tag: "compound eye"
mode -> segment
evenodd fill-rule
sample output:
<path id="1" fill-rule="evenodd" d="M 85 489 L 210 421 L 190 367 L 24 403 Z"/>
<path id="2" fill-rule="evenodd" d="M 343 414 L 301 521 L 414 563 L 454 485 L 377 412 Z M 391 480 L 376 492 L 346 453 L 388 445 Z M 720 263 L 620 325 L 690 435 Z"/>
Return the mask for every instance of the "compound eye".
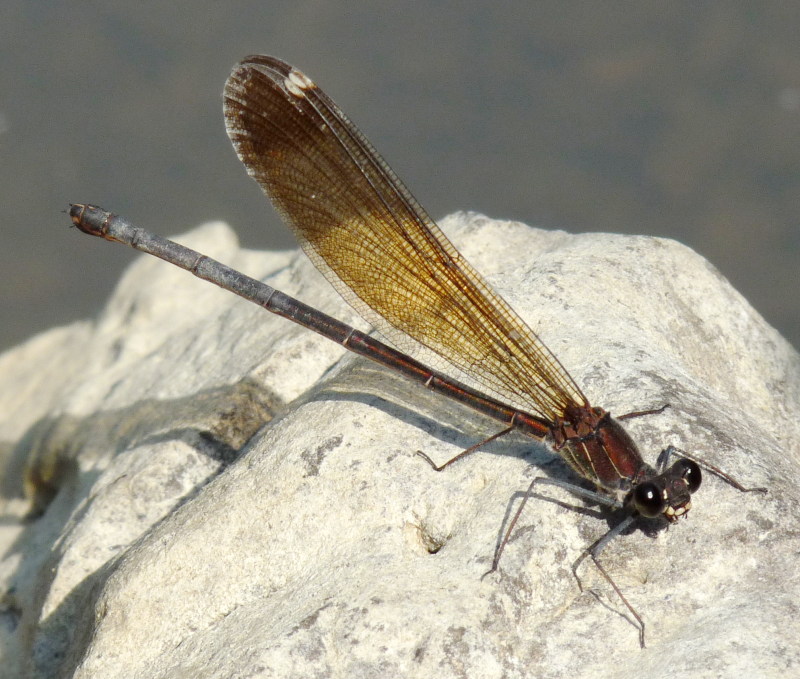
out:
<path id="1" fill-rule="evenodd" d="M 645 482 L 638 485 L 633 492 L 633 504 L 637 511 L 643 516 L 649 518 L 654 518 L 663 513 L 666 505 L 659 488 L 655 483 L 649 482 Z"/>
<path id="2" fill-rule="evenodd" d="M 700 468 L 694 461 L 684 458 L 679 460 L 675 463 L 674 467 L 685 481 L 690 495 L 697 491 L 701 484 L 702 476 Z"/>

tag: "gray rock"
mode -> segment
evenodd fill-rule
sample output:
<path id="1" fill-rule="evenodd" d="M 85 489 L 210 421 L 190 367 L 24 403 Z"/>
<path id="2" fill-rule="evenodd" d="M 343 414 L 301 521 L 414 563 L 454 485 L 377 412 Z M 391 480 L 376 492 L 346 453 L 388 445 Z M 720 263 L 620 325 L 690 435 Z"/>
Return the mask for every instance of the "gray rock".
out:
<path id="1" fill-rule="evenodd" d="M 3 500 L 0 631 L 3 677 L 495 677 L 786 676 L 798 664 L 798 464 L 800 460 L 800 357 L 710 265 L 681 244 L 656 238 L 550 232 L 462 213 L 441 223 L 456 244 L 552 349 L 594 403 L 618 414 L 671 403 L 663 414 L 630 421 L 629 428 L 650 463 L 670 443 L 720 466 L 747 486 L 768 486 L 769 494 L 741 493 L 707 473 L 687 520 L 661 531 L 658 522 L 614 540 L 601 559 L 647 625 L 647 649 L 641 650 L 627 610 L 590 562 L 578 570 L 585 588 L 580 591 L 570 566 L 610 526 L 611 518 L 556 488 L 529 503 L 496 573 L 485 577 L 504 521 L 533 476 L 575 480 L 543 443 L 510 436 L 437 475 L 414 452 L 421 449 L 440 462 L 497 430 L 499 425 L 349 354 L 340 347 L 156 260 L 143 258 L 130 267 L 97 320 L 50 331 L 0 356 L 0 429 Z M 352 323 L 356 318 L 300 254 L 242 252 L 227 227 L 215 223 L 190 232 L 184 242 Z"/>

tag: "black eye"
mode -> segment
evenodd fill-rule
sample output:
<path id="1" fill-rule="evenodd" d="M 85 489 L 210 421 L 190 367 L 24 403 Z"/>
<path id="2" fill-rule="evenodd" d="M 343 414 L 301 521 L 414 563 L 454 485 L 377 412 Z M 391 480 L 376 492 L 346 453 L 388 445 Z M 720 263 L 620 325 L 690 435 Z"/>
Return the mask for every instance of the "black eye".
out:
<path id="1" fill-rule="evenodd" d="M 633 503 L 637 511 L 643 516 L 649 518 L 654 518 L 660 515 L 665 509 L 665 503 L 658 487 L 655 483 L 649 482 L 645 482 L 638 485 L 633 492 Z"/>
<path id="2" fill-rule="evenodd" d="M 701 485 L 702 476 L 700 468 L 694 461 L 684 458 L 677 461 L 673 467 L 686 482 L 689 493 L 694 493 Z"/>

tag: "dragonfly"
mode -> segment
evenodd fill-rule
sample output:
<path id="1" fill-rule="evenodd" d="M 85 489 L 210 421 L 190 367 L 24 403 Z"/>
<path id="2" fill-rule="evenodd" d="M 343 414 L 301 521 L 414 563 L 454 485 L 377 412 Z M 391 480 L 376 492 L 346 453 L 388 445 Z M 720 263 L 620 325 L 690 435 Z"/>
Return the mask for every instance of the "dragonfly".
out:
<path id="1" fill-rule="evenodd" d="M 691 497 L 701 485 L 701 465 L 743 492 L 765 492 L 765 488 L 746 488 L 718 468 L 671 446 L 661 452 L 655 467 L 646 463 L 622 421 L 662 412 L 667 406 L 612 417 L 607 410 L 590 404 L 580 387 L 532 329 L 463 257 L 360 131 L 322 89 L 300 70 L 272 56 L 250 56 L 235 66 L 224 87 L 224 114 L 227 133 L 248 174 L 259 184 L 315 266 L 343 298 L 386 340 L 388 344 L 204 255 L 132 225 L 123 218 L 93 205 L 78 203 L 70 205 L 71 220 L 82 232 L 128 245 L 161 258 L 307 328 L 436 392 L 462 403 L 502 424 L 503 429 L 438 466 L 424 452 L 416 452 L 439 472 L 489 443 L 515 431 L 548 444 L 593 489 L 545 477 L 533 479 L 497 547 L 490 572 L 494 571 L 529 498 L 539 483 L 561 486 L 580 497 L 625 512 L 625 518 L 589 547 L 573 565 L 573 573 L 584 558 L 589 556 L 635 620 L 643 648 L 645 623 L 597 558 L 607 544 L 641 517 L 674 523 L 691 509 Z"/>

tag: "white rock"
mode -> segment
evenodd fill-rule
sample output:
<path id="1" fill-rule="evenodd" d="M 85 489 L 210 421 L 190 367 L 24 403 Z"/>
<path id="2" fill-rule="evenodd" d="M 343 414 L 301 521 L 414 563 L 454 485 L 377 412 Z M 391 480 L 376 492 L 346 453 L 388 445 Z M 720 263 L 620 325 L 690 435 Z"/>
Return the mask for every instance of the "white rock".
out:
<path id="1" fill-rule="evenodd" d="M 565 492 L 551 491 L 561 504 L 532 499 L 503 557 L 500 572 L 485 578 L 504 519 L 534 476 L 574 480 L 561 462 L 540 442 L 508 437 L 437 475 L 414 454 L 419 448 L 443 462 L 499 426 L 347 353 L 332 343 L 156 260 L 143 258 L 131 267 L 97 320 L 50 331 L 0 356 L 0 429 L 3 495 L 0 634 L 3 676 L 148 677 L 496 677 L 785 676 L 798 658 L 798 465 L 800 458 L 800 357 L 706 261 L 678 243 L 659 239 L 598 234 L 575 236 L 460 213 L 441 223 L 460 249 L 533 327 L 595 403 L 617 413 L 672 404 L 662 415 L 632 420 L 629 428 L 650 463 L 668 443 L 684 448 L 723 468 L 746 485 L 769 487 L 769 495 L 743 494 L 707 473 L 688 518 L 666 531 L 635 531 L 612 542 L 602 562 L 647 624 L 647 648 L 642 652 L 625 608 L 590 563 L 578 571 L 591 591 L 580 593 L 570 566 L 609 525 Z M 182 241 L 352 323 L 356 319 L 300 254 L 242 252 L 227 227 L 215 223 L 190 232 Z M 24 465 L 37 471 L 41 517 L 20 524 L 30 505 L 21 498 Z"/>

